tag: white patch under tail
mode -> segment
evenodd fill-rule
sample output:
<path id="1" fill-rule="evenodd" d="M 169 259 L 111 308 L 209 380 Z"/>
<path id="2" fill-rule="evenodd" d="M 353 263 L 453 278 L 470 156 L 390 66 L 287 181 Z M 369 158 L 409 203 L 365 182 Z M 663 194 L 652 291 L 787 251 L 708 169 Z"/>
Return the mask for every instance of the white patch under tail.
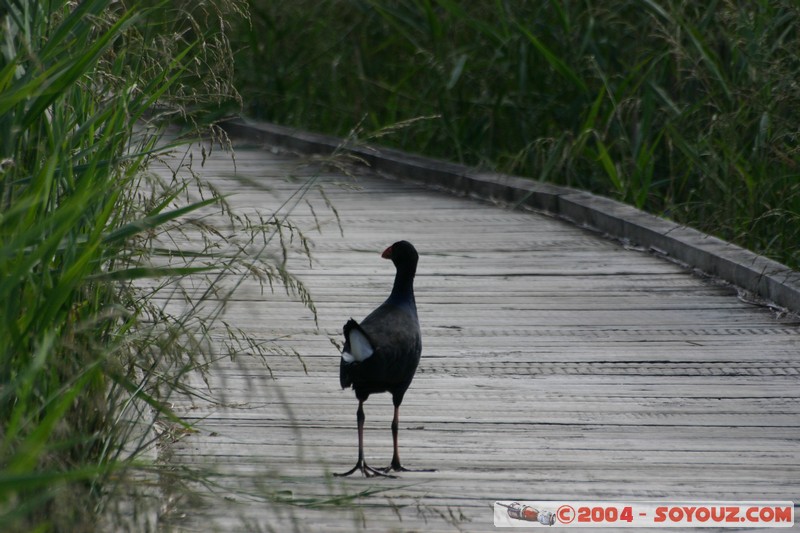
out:
<path id="1" fill-rule="evenodd" d="M 348 344 L 349 342 L 349 351 L 342 351 L 342 359 L 347 363 L 358 362 L 362 362 L 370 357 L 374 353 L 374 349 L 366 336 L 357 326 L 349 330 Z"/>

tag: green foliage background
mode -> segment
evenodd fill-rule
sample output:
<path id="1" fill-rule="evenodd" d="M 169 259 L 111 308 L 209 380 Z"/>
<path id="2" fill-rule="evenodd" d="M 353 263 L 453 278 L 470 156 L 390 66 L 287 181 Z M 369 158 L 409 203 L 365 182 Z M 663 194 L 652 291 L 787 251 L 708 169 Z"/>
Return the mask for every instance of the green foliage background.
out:
<path id="1" fill-rule="evenodd" d="M 235 33 L 237 83 L 250 114 L 287 125 L 341 135 L 355 128 L 367 132 L 419 117 L 437 117 L 418 121 L 380 141 L 429 155 L 582 188 L 613 197 L 730 240 L 798 268 L 800 232 L 800 55 L 800 5 L 791 0 L 753 1 L 626 0 L 617 2 L 557 0 L 544 1 L 366 0 L 320 2 L 251 0 L 251 20 Z"/>

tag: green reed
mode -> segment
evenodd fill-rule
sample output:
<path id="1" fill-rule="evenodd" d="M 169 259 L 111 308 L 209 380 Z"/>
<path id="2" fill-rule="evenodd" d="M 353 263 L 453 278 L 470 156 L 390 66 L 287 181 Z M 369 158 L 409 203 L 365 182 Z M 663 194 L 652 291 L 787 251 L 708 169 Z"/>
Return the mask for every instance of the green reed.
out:
<path id="1" fill-rule="evenodd" d="M 84 0 L 80 2 L 37 2 L 6 0 L 0 2 L 0 310 L 0 531 L 53 531 L 120 530 L 122 522 L 103 520 L 114 508 L 135 516 L 136 503 L 123 503 L 135 486 L 125 479 L 157 470 L 152 460 L 142 460 L 159 438 L 154 424 L 185 426 L 167 407 L 171 393 L 193 393 L 184 385 L 187 374 L 204 370 L 217 349 L 209 335 L 223 327 L 218 320 L 227 295 L 216 287 L 222 276 L 251 276 L 266 284 L 283 285 L 314 311 L 306 289 L 284 269 L 283 233 L 295 234 L 297 229 L 278 219 L 251 221 L 230 212 L 224 199 L 197 177 L 160 181 L 145 170 L 158 156 L 184 142 L 163 135 L 165 123 L 178 123 L 197 133 L 223 105 L 239 99 L 231 83 L 229 22 L 247 13 L 243 2 L 206 2 L 190 5 Z M 231 346 L 247 345 L 256 356 L 269 350 L 238 331 L 228 331 Z M 198 247 L 181 251 L 169 235 L 184 232 L 199 234 Z M 248 256 L 247 250 L 256 240 L 271 249 L 262 258 Z M 186 291 L 185 279 L 200 291 Z"/>
<path id="2" fill-rule="evenodd" d="M 276 122 L 342 135 L 359 123 L 369 131 L 424 115 L 440 118 L 416 122 L 384 141 L 408 150 L 590 190 L 713 233 L 798 268 L 800 264 L 800 157 L 798 145 L 800 61 L 800 9 L 790 0 L 744 2 L 722 1 L 700 4 L 686 0 L 632 0 L 613 2 L 551 0 L 542 2 L 423 0 L 363 0 L 351 2 L 274 2 L 251 0 L 252 20 L 237 33 L 237 79 L 250 113 Z"/>

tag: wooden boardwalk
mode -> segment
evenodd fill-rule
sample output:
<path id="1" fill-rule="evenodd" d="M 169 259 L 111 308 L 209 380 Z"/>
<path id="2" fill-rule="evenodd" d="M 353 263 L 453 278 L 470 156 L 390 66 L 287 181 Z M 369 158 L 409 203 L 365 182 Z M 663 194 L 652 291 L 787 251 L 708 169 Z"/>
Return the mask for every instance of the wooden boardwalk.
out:
<path id="1" fill-rule="evenodd" d="M 214 471 L 213 485 L 199 486 L 201 502 L 183 502 L 170 522 L 179 531 L 491 531 L 495 500 L 619 500 L 800 501 L 800 325 L 795 318 L 741 301 L 733 287 L 697 276 L 678 265 L 542 214 L 509 210 L 360 172 L 356 178 L 320 165 L 299 166 L 299 157 L 241 143 L 236 152 L 236 170 L 224 153 L 210 158 L 198 172 L 225 193 L 238 211 L 269 216 L 312 175 L 324 193 L 311 189 L 289 219 L 311 237 L 313 265 L 298 257 L 288 267 L 308 286 L 319 313 L 319 329 L 308 311 L 280 291 L 262 293 L 255 282 L 242 284 L 229 306 L 224 319 L 253 337 L 302 356 L 275 356 L 268 359 L 274 380 L 259 358 L 245 356 L 217 362 L 206 393 L 217 402 L 177 400 L 176 411 L 199 428 L 172 445 L 171 462 Z M 340 340 L 342 324 L 351 316 L 359 320 L 388 295 L 394 268 L 378 254 L 399 238 L 413 242 L 421 253 L 416 289 L 423 335 L 423 359 L 401 410 L 400 438 L 402 461 L 411 468 L 437 468 L 435 473 L 405 473 L 398 479 L 332 478 L 329 473 L 349 469 L 356 460 L 355 398 L 338 386 L 339 353 L 330 339 Z M 379 467 L 391 459 L 391 400 L 387 394 L 372 396 L 366 404 L 365 452 L 369 463 Z M 325 203 L 334 205 L 340 222 Z"/>

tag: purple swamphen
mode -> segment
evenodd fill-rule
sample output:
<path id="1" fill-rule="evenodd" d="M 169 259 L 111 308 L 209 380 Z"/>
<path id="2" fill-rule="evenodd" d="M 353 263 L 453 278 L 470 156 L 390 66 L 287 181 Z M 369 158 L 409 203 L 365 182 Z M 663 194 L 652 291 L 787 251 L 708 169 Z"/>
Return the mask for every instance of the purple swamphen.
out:
<path id="1" fill-rule="evenodd" d="M 340 363 L 340 384 L 343 389 L 352 386 L 359 403 L 357 411 L 358 445 L 358 461 L 351 470 L 336 476 L 347 476 L 359 470 L 367 477 L 378 475 L 385 476 L 388 471 L 409 471 L 400 464 L 398 445 L 399 408 L 416 371 L 421 356 L 421 337 L 414 295 L 413 286 L 419 255 L 413 245 L 406 241 L 398 241 L 383 251 L 382 257 L 391 260 L 396 268 L 396 275 L 391 293 L 387 300 L 364 319 L 360 324 L 351 318 L 343 327 L 345 342 Z M 371 393 L 391 392 L 394 408 L 394 415 L 391 427 L 393 439 L 393 457 L 390 465 L 382 470 L 369 467 L 364 460 L 363 445 L 363 432 L 365 419 L 363 405 Z"/>

